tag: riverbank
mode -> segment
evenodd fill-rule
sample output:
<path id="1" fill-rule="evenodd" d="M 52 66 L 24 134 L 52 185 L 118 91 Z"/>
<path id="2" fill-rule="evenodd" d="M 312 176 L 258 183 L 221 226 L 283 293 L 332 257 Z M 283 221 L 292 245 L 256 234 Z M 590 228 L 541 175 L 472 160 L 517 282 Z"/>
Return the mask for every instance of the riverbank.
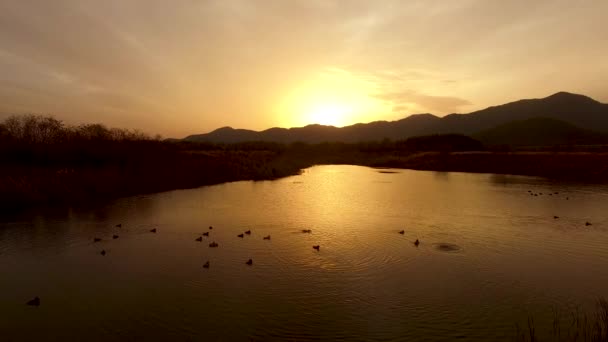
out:
<path id="1" fill-rule="evenodd" d="M 561 180 L 604 183 L 608 182 L 608 153 L 572 152 L 458 152 L 451 153 L 427 152 L 425 153 L 417 153 L 405 156 L 391 156 L 379 157 L 370 163 L 369 166 L 398 168 L 433 171 L 454 172 L 489 173 L 534 176 Z"/>
<path id="2" fill-rule="evenodd" d="M 525 152 L 500 153 L 490 152 L 427 152 L 403 154 L 364 153 L 326 150 L 322 153 L 306 151 L 239 151 L 213 150 L 208 151 L 183 151 L 165 155 L 157 160 L 144 159 L 127 164 L 110 164 L 98 166 L 4 166 L 0 172 L 0 205 L 6 210 L 35 206 L 60 205 L 70 205 L 107 200 L 120 197 L 246 180 L 270 180 L 297 174 L 303 169 L 314 165 L 331 164 L 348 164 L 375 167 L 385 167 L 432 171 L 486 173 L 536 176 L 568 181 L 608 183 L 608 153 L 577 153 Z"/>
<path id="3" fill-rule="evenodd" d="M 244 180 L 269 180 L 297 174 L 303 169 L 314 165 L 341 164 L 449 172 L 470 172 L 537 176 L 579 182 L 608 182 L 608 151 L 598 149 L 588 152 L 590 147 L 566 146 L 559 149 L 572 151 L 578 148 L 580 152 L 556 152 L 552 151 L 528 152 L 487 152 L 491 148 L 472 138 L 463 135 L 451 134 L 416 137 L 398 141 L 387 140 L 361 143 L 282 144 L 269 142 L 255 142 L 232 144 L 196 143 L 184 141 L 165 141 L 131 130 L 111 129 L 99 124 L 68 126 L 51 117 L 35 116 L 10 117 L 0 124 L 0 211 L 39 206 L 78 205 L 121 197 Z"/>

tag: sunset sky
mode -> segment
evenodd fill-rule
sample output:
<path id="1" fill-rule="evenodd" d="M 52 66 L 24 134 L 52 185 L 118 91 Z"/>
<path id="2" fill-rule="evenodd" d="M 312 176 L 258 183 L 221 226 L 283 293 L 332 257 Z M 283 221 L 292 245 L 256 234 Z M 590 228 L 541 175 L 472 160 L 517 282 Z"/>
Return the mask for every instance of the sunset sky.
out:
<path id="1" fill-rule="evenodd" d="M 411 114 L 428 112 L 440 115 L 456 112 L 463 113 L 522 98 L 544 97 L 561 90 L 585 94 L 603 102 L 608 102 L 608 0 L 394 0 L 371 1 L 303 0 L 0 0 L 0 118 L 19 113 L 52 114 L 68 123 L 101 122 L 114 127 L 139 128 L 144 131 L 174 137 L 206 132 L 224 126 L 259 130 L 275 126 L 288 127 L 318 123 L 342 126 L 360 122 L 401 119 Z"/>

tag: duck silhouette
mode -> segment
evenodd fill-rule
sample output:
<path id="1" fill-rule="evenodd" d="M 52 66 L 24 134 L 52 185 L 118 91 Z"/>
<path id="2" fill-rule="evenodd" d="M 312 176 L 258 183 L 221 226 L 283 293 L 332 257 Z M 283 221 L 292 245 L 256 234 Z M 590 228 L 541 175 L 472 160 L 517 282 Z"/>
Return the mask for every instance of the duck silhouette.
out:
<path id="1" fill-rule="evenodd" d="M 103 250 L 99 253 L 103 256 L 107 255 L 106 254 L 106 252 L 107 251 Z"/>
<path id="2" fill-rule="evenodd" d="M 586 222 L 585 225 L 586 226 L 590 226 L 593 225 L 589 222 Z"/>
<path id="3" fill-rule="evenodd" d="M 213 242 L 209 244 L 209 247 L 218 247 L 218 244 L 215 242 Z"/>
<path id="4" fill-rule="evenodd" d="M 209 236 L 209 232 L 206 232 L 201 235 L 205 236 Z"/>
<path id="5" fill-rule="evenodd" d="M 301 233 L 310 233 L 313 231 L 309 229 L 305 229 L 301 231 L 303 232 Z"/>
<path id="6" fill-rule="evenodd" d="M 122 227 L 122 223 L 119 223 L 118 225 L 117 223 L 115 227 L 120 228 Z"/>
<path id="7" fill-rule="evenodd" d="M 253 263 L 252 259 L 250 259 L 245 263 L 248 265 L 252 265 Z"/>
<path id="8" fill-rule="evenodd" d="M 214 228 L 211 226 L 209 226 L 209 230 L 212 230 Z"/>
<path id="9" fill-rule="evenodd" d="M 418 247 L 420 243 L 419 239 L 416 239 L 414 243 L 415 246 Z"/>
<path id="10" fill-rule="evenodd" d="M 99 242 L 103 240 L 100 238 L 95 238 L 94 237 L 93 242 Z"/>
<path id="11" fill-rule="evenodd" d="M 157 229 L 155 228 L 153 229 L 151 229 L 150 232 L 155 233 L 157 233 Z"/>
<path id="12" fill-rule="evenodd" d="M 202 242 L 202 237 L 199 237 L 195 239 L 195 241 L 200 242 Z"/>
<path id="13" fill-rule="evenodd" d="M 119 237 L 119 235 L 115 235 L 117 234 L 113 235 L 113 239 L 118 239 Z"/>
<path id="14" fill-rule="evenodd" d="M 406 231 L 402 230 L 398 232 L 398 233 L 403 235 L 405 232 Z"/>
<path id="15" fill-rule="evenodd" d="M 245 235 L 241 233 L 241 234 L 236 235 L 241 238 L 245 237 L 243 236 Z"/>
<path id="16" fill-rule="evenodd" d="M 320 251 L 320 245 L 316 245 L 312 246 L 312 248 L 318 251 Z"/>
<path id="17" fill-rule="evenodd" d="M 245 230 L 245 234 L 250 235 L 251 234 L 251 230 L 247 230 L 246 232 Z"/>
<path id="18" fill-rule="evenodd" d="M 555 216 L 552 218 L 556 219 L 559 219 L 559 216 Z"/>
<path id="19" fill-rule="evenodd" d="M 203 268 L 209 268 L 210 267 L 210 263 L 208 260 L 203 266 Z"/>
<path id="20" fill-rule="evenodd" d="M 36 297 L 32 299 L 27 302 L 26 301 L 26 305 L 32 306 L 36 306 L 36 307 L 40 306 L 40 299 L 37 295 Z"/>
<path id="21" fill-rule="evenodd" d="M 271 238 L 271 236 L 269 235 L 264 237 L 263 236 L 263 240 L 270 240 Z"/>

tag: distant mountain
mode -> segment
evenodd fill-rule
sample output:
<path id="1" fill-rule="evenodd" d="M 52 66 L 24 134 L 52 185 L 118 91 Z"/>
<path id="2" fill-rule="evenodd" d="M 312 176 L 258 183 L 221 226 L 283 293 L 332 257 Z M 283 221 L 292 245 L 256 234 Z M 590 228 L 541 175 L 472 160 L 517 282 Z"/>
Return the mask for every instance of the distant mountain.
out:
<path id="1" fill-rule="evenodd" d="M 535 146 L 576 145 L 587 145 L 608 144 L 608 134 L 596 132 L 580 128 L 569 123 L 563 121 L 547 118 L 533 118 L 528 120 L 514 121 L 474 134 L 473 137 L 487 145 Z"/>
<path id="2" fill-rule="evenodd" d="M 380 121 L 337 128 L 332 126 L 312 125 L 296 128 L 273 128 L 259 132 L 250 130 L 236 129 L 225 127 L 206 134 L 191 135 L 185 138 L 186 141 L 200 141 L 230 143 L 249 141 L 268 141 L 288 143 L 298 141 L 311 143 L 328 142 L 355 142 L 387 139 L 398 140 L 414 136 L 453 133 L 471 135 L 514 121 L 520 121 L 536 118 L 544 118 L 558 120 L 583 129 L 608 133 L 608 104 L 604 104 L 582 95 L 560 92 L 545 98 L 521 100 L 485 109 L 467 114 L 451 114 L 442 118 L 429 114 L 418 114 L 396 121 Z"/>

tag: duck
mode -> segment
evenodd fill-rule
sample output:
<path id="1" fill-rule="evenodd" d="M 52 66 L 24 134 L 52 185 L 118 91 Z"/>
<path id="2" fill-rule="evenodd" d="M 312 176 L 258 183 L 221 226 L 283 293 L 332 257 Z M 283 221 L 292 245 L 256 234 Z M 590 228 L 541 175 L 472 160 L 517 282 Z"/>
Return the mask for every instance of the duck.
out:
<path id="1" fill-rule="evenodd" d="M 218 244 L 215 242 L 213 242 L 209 244 L 209 247 L 218 247 Z"/>
<path id="2" fill-rule="evenodd" d="M 118 225 L 117 223 L 115 227 L 120 228 L 122 227 L 122 223 L 119 223 Z"/>
<path id="3" fill-rule="evenodd" d="M 195 241 L 200 242 L 202 242 L 202 237 L 199 237 L 195 239 Z"/>
<path id="4" fill-rule="evenodd" d="M 559 219 L 559 216 L 553 216 L 554 219 Z"/>
<path id="5" fill-rule="evenodd" d="M 416 247 L 419 246 L 420 242 L 419 239 L 416 239 L 414 243 L 414 244 Z"/>
<path id="6" fill-rule="evenodd" d="M 95 238 L 94 237 L 93 242 L 99 242 L 103 240 L 100 238 Z"/>
<path id="7" fill-rule="evenodd" d="M 205 236 L 209 236 L 209 232 L 206 232 L 201 235 Z"/>
<path id="8" fill-rule="evenodd" d="M 208 260 L 203 266 L 203 268 L 209 268 L 210 267 L 210 263 Z"/>
<path id="9" fill-rule="evenodd" d="M 37 295 L 36 297 L 30 300 L 25 304 L 31 306 L 36 306 L 36 307 L 40 306 L 40 299 Z"/>
<path id="10" fill-rule="evenodd" d="M 241 234 L 236 235 L 241 238 L 245 237 L 243 236 L 245 235 L 241 233 Z"/>
<path id="11" fill-rule="evenodd" d="M 406 231 L 402 230 L 398 232 L 398 233 L 403 235 L 405 232 Z"/>
<path id="12" fill-rule="evenodd" d="M 586 226 L 590 226 L 593 225 L 589 222 L 586 222 L 585 225 Z"/>
<path id="13" fill-rule="evenodd" d="M 113 235 L 113 239 L 118 239 L 119 237 L 119 235 L 115 235 L 117 234 Z"/>
<path id="14" fill-rule="evenodd" d="M 157 229 L 155 228 L 153 229 L 151 229 L 150 232 L 155 233 L 157 232 Z"/>
<path id="15" fill-rule="evenodd" d="M 302 233 L 310 233 L 313 231 L 309 229 L 304 229 L 303 228 Z"/>
<path id="16" fill-rule="evenodd" d="M 212 230 L 214 228 L 211 226 L 209 226 L 209 230 Z"/>
<path id="17" fill-rule="evenodd" d="M 252 259 L 250 259 L 245 263 L 248 265 L 252 265 L 253 263 Z"/>
<path id="18" fill-rule="evenodd" d="M 107 255 L 106 254 L 106 252 L 107 251 L 103 250 L 99 253 L 103 256 Z"/>
<path id="19" fill-rule="evenodd" d="M 251 230 L 247 230 L 246 232 L 245 230 L 245 234 L 250 235 L 251 234 Z"/>
<path id="20" fill-rule="evenodd" d="M 318 251 L 320 250 L 320 245 L 313 245 L 312 248 Z"/>
<path id="21" fill-rule="evenodd" d="M 263 236 L 263 240 L 270 240 L 271 238 L 271 236 L 269 235 L 264 237 Z"/>

